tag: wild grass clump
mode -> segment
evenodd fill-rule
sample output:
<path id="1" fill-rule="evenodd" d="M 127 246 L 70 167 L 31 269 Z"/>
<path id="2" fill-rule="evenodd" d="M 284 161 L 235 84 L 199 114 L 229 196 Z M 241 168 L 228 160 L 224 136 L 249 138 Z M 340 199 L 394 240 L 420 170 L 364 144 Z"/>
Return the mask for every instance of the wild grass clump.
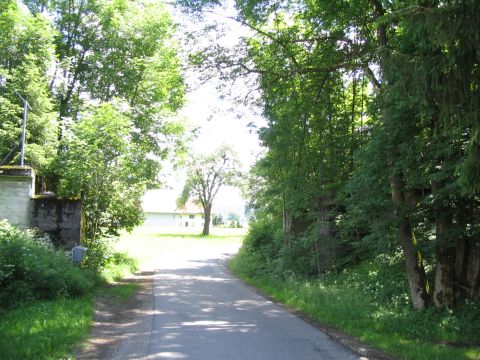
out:
<path id="1" fill-rule="evenodd" d="M 22 303 L 34 300 L 46 300 L 61 297 L 81 296 L 92 291 L 95 285 L 95 277 L 92 273 L 86 272 L 72 265 L 70 260 L 66 253 L 56 250 L 47 239 L 38 238 L 31 232 L 14 227 L 5 221 L 0 221 L 0 308 L 10 308 Z"/>
<path id="2" fill-rule="evenodd" d="M 108 282 L 118 281 L 124 278 L 129 275 L 135 273 L 139 269 L 138 260 L 130 256 L 125 252 L 113 252 L 109 257 L 107 262 L 102 272 L 102 277 Z"/>

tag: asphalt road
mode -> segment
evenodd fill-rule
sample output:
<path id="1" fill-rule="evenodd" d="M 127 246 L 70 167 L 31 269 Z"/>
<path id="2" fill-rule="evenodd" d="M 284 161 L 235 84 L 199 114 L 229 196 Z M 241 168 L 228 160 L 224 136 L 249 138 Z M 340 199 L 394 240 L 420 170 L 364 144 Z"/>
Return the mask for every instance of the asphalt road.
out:
<path id="1" fill-rule="evenodd" d="M 262 297 L 227 272 L 223 266 L 225 259 L 237 249 L 233 246 L 221 248 L 195 249 L 161 259 L 153 283 L 153 306 L 151 330 L 145 338 L 145 359 L 241 360 L 326 359 L 362 359 L 359 355 L 353 353 L 307 323 L 275 304 Z"/>

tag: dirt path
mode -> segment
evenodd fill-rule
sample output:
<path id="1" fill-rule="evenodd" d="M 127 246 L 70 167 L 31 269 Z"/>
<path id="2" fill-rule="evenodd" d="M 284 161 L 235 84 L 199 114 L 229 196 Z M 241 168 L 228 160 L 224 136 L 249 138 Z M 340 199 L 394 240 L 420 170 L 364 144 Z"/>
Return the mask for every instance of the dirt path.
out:
<path id="1" fill-rule="evenodd" d="M 153 309 L 153 295 L 152 291 L 153 281 L 153 272 L 143 272 L 122 281 L 139 284 L 139 289 L 125 301 L 114 300 L 105 295 L 99 295 L 95 300 L 95 313 L 88 339 L 75 353 L 74 358 L 79 360 L 84 359 L 140 359 L 146 356 L 148 344 L 152 327 Z"/>

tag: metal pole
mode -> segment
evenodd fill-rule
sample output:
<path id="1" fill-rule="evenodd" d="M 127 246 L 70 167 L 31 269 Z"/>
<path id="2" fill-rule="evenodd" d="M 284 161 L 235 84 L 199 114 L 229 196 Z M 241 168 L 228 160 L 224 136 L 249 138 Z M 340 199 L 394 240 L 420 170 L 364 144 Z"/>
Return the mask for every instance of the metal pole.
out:
<path id="1" fill-rule="evenodd" d="M 21 148 L 20 165 L 23 166 L 24 166 L 24 153 L 25 141 L 26 121 L 27 117 L 28 105 L 27 100 L 22 98 L 24 101 L 23 117 L 22 122 L 22 129 L 21 144 Z"/>

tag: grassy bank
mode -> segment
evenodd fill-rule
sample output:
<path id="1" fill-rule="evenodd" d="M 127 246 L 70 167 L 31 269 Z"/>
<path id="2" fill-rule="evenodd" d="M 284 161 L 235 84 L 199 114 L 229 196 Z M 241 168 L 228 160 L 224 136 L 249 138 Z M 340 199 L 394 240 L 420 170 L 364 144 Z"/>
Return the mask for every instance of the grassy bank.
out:
<path id="1" fill-rule="evenodd" d="M 39 301 L 28 303 L 4 313 L 0 318 L 0 358 L 6 360 L 47 360 L 70 359 L 69 355 L 76 345 L 86 339 L 90 326 L 93 314 L 93 299 L 94 294 L 80 298 L 64 299 L 59 299 L 48 301 Z M 138 285 L 125 283 L 100 287 L 96 292 L 103 296 L 109 296 L 113 301 L 120 302 L 124 301 L 138 289 Z"/>
<path id="2" fill-rule="evenodd" d="M 71 349 L 73 345 L 85 338 L 89 328 L 93 310 L 91 296 L 73 299 L 61 299 L 35 302 L 18 307 L 0 316 L 0 340 L 1 358 L 7 360 L 26 359 L 63 359 Z"/>
<path id="3" fill-rule="evenodd" d="M 407 294 L 401 294 L 387 302 L 382 300 L 381 292 L 388 292 L 381 287 L 387 286 L 378 281 L 378 264 L 367 263 L 339 274 L 331 273 L 314 280 L 297 279 L 293 276 L 283 279 L 257 270 L 258 258 L 244 251 L 240 252 L 230 263 L 230 268 L 235 275 L 286 305 L 305 314 L 314 320 L 334 326 L 398 358 L 417 360 L 446 359 L 480 359 L 480 309 L 478 304 L 468 303 L 462 305 L 456 312 L 431 309 L 420 312 L 410 308 Z"/>
<path id="4" fill-rule="evenodd" d="M 126 276 L 135 270 L 136 262 L 125 254 L 117 253 L 110 255 L 107 265 L 101 274 L 95 274 L 91 271 L 84 271 L 73 265 L 63 252 L 55 250 L 48 242 L 36 238 L 33 234 L 11 226 L 3 222 L 0 227 L 0 359 L 66 359 L 76 344 L 87 337 L 93 313 L 93 299 L 96 294 L 109 297 L 116 301 L 122 301 L 137 290 L 136 284 L 116 284 L 112 282 Z"/>

